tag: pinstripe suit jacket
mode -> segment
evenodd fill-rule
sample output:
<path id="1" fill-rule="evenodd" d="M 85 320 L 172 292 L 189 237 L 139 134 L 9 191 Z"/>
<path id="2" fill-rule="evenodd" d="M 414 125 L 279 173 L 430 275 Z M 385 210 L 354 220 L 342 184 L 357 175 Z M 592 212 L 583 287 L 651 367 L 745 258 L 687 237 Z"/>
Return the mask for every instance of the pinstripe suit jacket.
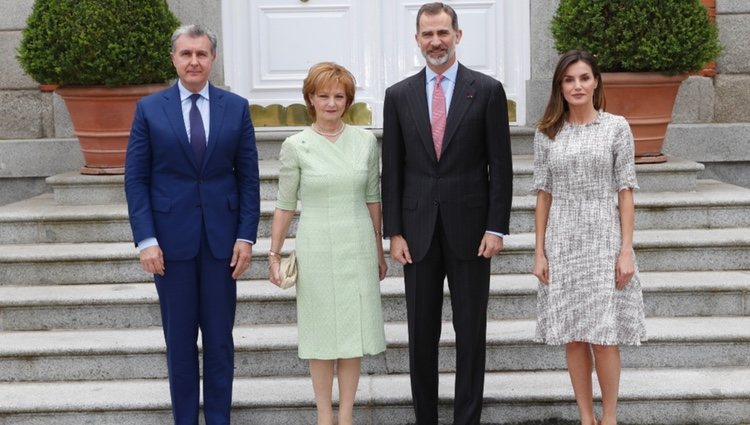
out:
<path id="1" fill-rule="evenodd" d="M 441 225 L 448 239 L 452 252 L 460 259 L 475 258 L 482 238 L 486 230 L 508 234 L 512 191 L 512 163 L 506 97 L 502 84 L 496 80 L 459 64 L 456 82 L 448 114 L 440 161 L 434 151 L 426 94 L 425 69 L 386 90 L 384 105 L 382 195 L 385 236 L 401 235 L 406 238 L 413 261 L 419 261 L 425 255 L 430 245 L 436 225 Z"/>

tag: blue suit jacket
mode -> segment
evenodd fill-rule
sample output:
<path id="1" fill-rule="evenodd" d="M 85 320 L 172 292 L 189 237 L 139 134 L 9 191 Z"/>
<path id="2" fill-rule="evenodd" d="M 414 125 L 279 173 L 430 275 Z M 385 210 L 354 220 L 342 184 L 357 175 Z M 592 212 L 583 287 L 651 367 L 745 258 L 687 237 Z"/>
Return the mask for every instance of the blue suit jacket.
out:
<path id="1" fill-rule="evenodd" d="M 209 85 L 210 123 L 207 148 L 202 165 L 196 162 L 190 146 L 183 118 L 178 88 L 176 84 L 164 91 L 150 95 L 138 101 L 127 150 L 125 169 L 125 189 L 132 232 L 136 243 L 150 237 L 156 237 L 166 260 L 186 260 L 197 256 L 201 241 L 201 230 L 204 226 L 211 252 L 216 259 L 230 258 L 236 238 L 256 241 L 259 216 L 259 179 L 257 149 L 247 99 Z"/>

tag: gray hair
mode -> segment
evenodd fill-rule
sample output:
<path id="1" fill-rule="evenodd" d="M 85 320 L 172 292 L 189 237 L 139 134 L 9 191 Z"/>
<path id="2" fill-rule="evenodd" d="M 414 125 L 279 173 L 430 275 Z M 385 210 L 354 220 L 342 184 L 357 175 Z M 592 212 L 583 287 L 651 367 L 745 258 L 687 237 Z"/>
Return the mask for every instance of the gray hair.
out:
<path id="1" fill-rule="evenodd" d="M 176 49 L 176 40 L 182 35 L 186 35 L 190 37 L 198 37 L 207 36 L 211 44 L 211 53 L 215 55 L 217 47 L 217 35 L 212 31 L 197 24 L 190 24 L 178 27 L 173 33 L 171 39 L 172 53 L 174 53 Z"/>

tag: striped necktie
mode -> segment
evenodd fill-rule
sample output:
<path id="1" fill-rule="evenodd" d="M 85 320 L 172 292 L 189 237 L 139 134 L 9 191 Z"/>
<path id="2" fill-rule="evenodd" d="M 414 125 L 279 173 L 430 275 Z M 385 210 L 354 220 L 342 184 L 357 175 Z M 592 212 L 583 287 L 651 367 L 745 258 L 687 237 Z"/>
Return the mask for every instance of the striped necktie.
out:
<path id="1" fill-rule="evenodd" d="M 441 75 L 437 75 L 435 79 L 435 83 L 432 96 L 432 116 L 431 118 L 432 134 L 435 152 L 438 160 L 440 159 L 446 123 L 446 104 L 445 95 L 441 86 L 441 82 L 444 77 Z"/>

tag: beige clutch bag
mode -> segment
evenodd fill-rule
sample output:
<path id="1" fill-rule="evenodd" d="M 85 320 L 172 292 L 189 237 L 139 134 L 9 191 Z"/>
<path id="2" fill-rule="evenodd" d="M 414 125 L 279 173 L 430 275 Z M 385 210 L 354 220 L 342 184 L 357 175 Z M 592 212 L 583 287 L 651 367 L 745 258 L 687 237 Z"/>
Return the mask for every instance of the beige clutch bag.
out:
<path id="1" fill-rule="evenodd" d="M 292 251 L 287 257 L 283 257 L 280 261 L 280 276 L 281 280 L 280 289 L 288 289 L 292 287 L 296 284 L 298 273 L 296 257 L 295 251 Z"/>

